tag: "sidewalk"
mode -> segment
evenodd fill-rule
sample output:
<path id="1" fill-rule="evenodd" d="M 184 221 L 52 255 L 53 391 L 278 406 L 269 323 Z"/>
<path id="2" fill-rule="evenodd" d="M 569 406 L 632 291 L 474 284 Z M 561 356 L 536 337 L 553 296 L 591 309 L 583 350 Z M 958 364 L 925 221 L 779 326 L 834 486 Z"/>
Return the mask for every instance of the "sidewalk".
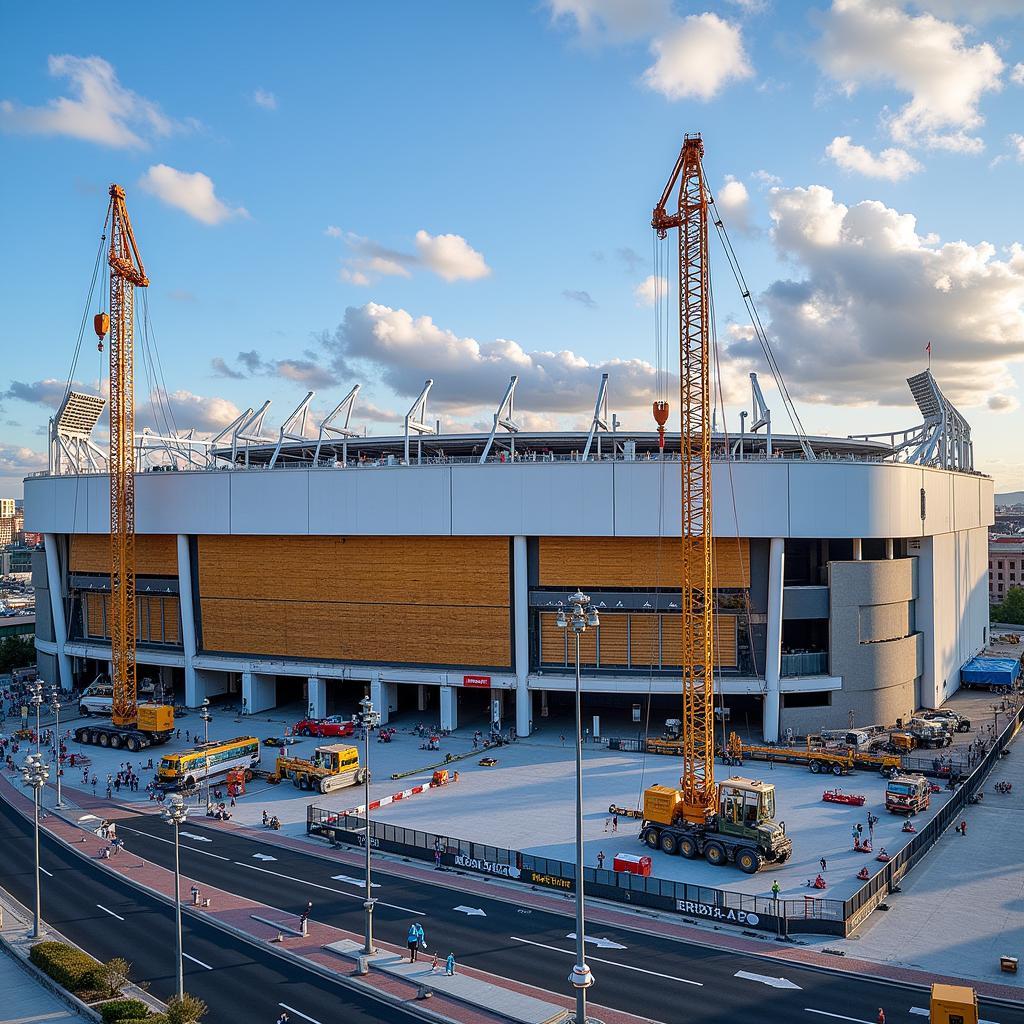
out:
<path id="1" fill-rule="evenodd" d="M 81 1024 L 86 1018 L 74 1012 L 63 1002 L 45 988 L 14 960 L 13 955 L 3 950 L 0 954 L 0 990 L 3 994 L 3 1021 L 28 1022 L 44 1021 L 48 1024 Z"/>
<path id="2" fill-rule="evenodd" d="M 588 921 L 735 952 L 804 966 L 927 988 L 933 983 L 964 983 L 991 999 L 1021 1000 L 1021 976 L 991 974 L 976 977 L 964 969 L 964 962 L 951 952 L 928 963 L 907 963 L 891 960 L 885 949 L 869 947 L 866 956 L 857 939 L 844 941 L 832 936 L 802 936 L 800 943 L 779 943 L 770 937 L 750 938 L 727 926 L 698 927 L 685 924 L 668 914 L 637 908 L 630 911 L 602 901 L 587 901 Z M 516 905 L 572 917 L 575 905 L 571 896 L 560 895 L 485 876 L 460 873 L 457 883 L 458 892 L 503 900 Z M 204 818 L 196 820 L 205 827 L 224 830 L 251 840 L 288 849 L 358 869 L 365 863 L 362 851 L 328 847 L 320 840 L 293 837 L 258 827 Z M 424 884 L 452 887 L 451 872 L 439 873 L 429 866 L 378 853 L 374 855 L 379 870 Z M 64 792 L 80 805 L 106 818 L 126 818 L 153 811 L 145 806 L 116 804 L 64 786 Z M 939 900 L 942 911 L 958 913 L 960 896 Z M 933 941 L 949 937 L 952 926 L 949 921 L 934 927 Z M 1016 784 L 1010 800 L 1024 802 L 1024 781 L 1018 797 Z M 602 1008 L 602 1014 L 609 1022 L 622 1015 Z M 954 887 L 958 871 L 946 874 L 950 885 Z M 823 952 L 823 948 L 844 950 L 844 956 Z M 897 948 L 907 949 L 907 935 L 902 936 Z M 517 989 L 517 983 L 499 978 L 500 983 Z M 928 870 L 932 858 L 928 858 L 917 872 Z M 953 841 L 945 836 L 935 850 Z M 876 912 L 871 921 L 887 917 L 883 912 Z M 558 1001 L 558 997 L 544 991 L 543 996 Z M 955 975 L 948 967 L 955 962 L 958 969 Z"/>
<path id="3" fill-rule="evenodd" d="M 254 915 L 296 930 L 297 915 L 225 892 L 182 874 L 181 889 L 187 893 L 194 883 L 211 902 L 210 908 L 195 908 L 183 903 L 183 912 L 198 916 L 241 937 L 262 944 L 279 955 L 302 962 L 309 969 L 352 987 L 367 990 L 420 1016 L 460 1024 L 504 1024 L 516 1014 L 504 1010 L 521 1004 L 523 996 L 552 1004 L 553 1019 L 559 1019 L 574 1006 L 571 998 L 470 968 L 461 968 L 461 974 L 488 984 L 490 993 L 497 993 L 487 1008 L 466 1003 L 439 990 L 434 992 L 427 1009 L 417 996 L 424 979 L 406 980 L 372 967 L 368 975 L 358 975 L 358 964 L 345 962 L 325 947 L 347 941 L 362 943 L 361 936 L 310 919 L 307 936 L 297 936 L 255 919 Z M 94 861 L 138 887 L 173 903 L 174 873 L 126 851 L 103 861 L 100 856 L 107 843 L 75 822 L 83 810 L 115 821 L 138 815 L 138 810 L 84 795 L 65 786 L 66 803 L 73 799 L 77 808 L 58 812 L 48 809 L 41 826 L 81 856 Z M 6 778 L 0 778 L 0 796 L 21 812 L 30 813 L 32 803 Z M 594 1011 L 606 1024 L 644 1024 L 646 1019 L 595 1004 Z M 405 951 L 400 947 L 378 942 L 379 951 L 401 957 Z"/>

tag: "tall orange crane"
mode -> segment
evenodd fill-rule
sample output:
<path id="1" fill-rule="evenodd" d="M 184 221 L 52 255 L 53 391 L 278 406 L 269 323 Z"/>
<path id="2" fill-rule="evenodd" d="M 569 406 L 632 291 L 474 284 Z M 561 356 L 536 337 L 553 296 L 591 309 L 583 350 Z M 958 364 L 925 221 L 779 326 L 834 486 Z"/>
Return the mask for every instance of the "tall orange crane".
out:
<path id="1" fill-rule="evenodd" d="M 681 609 L 683 685 L 682 735 L 684 766 L 680 784 L 686 813 L 692 820 L 710 813 L 715 809 L 713 719 L 713 618 L 711 466 L 711 413 L 709 343 L 708 198 L 702 170 L 703 144 L 700 133 L 685 135 L 683 146 L 652 217 L 652 226 L 663 239 L 672 228 L 678 229 L 681 468 Z M 661 429 L 669 413 L 663 402 L 655 402 L 653 412 Z M 671 213 L 667 207 L 675 189 L 678 198 Z"/>
<path id="2" fill-rule="evenodd" d="M 109 325 L 110 447 L 108 465 L 110 488 L 110 623 L 113 697 L 112 722 L 117 727 L 135 727 L 138 718 L 136 664 L 135 501 L 134 488 L 135 462 L 134 433 L 134 288 L 149 285 L 125 202 L 125 190 L 114 183 L 109 187 L 110 242 L 108 260 L 110 271 L 109 314 L 100 313 L 95 319 L 95 330 L 101 341 Z"/>

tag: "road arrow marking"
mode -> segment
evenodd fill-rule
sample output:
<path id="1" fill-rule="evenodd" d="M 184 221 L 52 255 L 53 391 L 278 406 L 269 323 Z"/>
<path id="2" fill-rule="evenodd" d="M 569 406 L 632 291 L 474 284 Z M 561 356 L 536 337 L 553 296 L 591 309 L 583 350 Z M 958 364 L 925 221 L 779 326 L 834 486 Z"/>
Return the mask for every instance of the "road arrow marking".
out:
<path id="1" fill-rule="evenodd" d="M 703 983 L 638 967 L 631 965 L 595 956 L 589 956 L 587 961 L 606 964 L 618 968 L 666 979 L 688 985 L 699 987 L 703 987 Z M 562 948 L 511 935 L 512 941 L 520 942 L 533 946 L 563 953 L 571 957 L 575 957 L 575 950 Z"/>
<path id="2" fill-rule="evenodd" d="M 802 987 L 784 978 L 768 976 L 743 971 L 739 971 L 733 976 L 743 979 L 753 981 L 764 984 L 777 989 L 785 989 L 800 990 Z"/>
<path id="3" fill-rule="evenodd" d="M 464 913 L 468 916 L 487 916 L 484 910 L 480 908 L 473 908 L 461 905 L 454 908 L 454 911 Z"/>
<path id="4" fill-rule="evenodd" d="M 255 853 L 257 854 L 253 854 L 253 858 L 262 861 L 275 861 L 278 859 L 272 856 L 260 853 Z"/>
<path id="5" fill-rule="evenodd" d="M 605 938 L 599 938 L 586 935 L 583 940 L 587 943 L 592 943 L 600 948 L 609 949 L 626 949 L 627 947 Z M 571 933 L 565 938 L 575 940 L 576 938 L 576 933 Z"/>
<path id="6" fill-rule="evenodd" d="M 336 880 L 361 887 L 365 887 L 365 880 L 360 879 L 340 874 L 339 875 L 331 876 L 333 880 Z M 381 887 L 379 883 L 371 882 L 371 888 Z"/>
<path id="7" fill-rule="evenodd" d="M 213 842 L 210 838 L 184 831 L 180 831 L 179 835 L 193 840 L 208 843 Z"/>

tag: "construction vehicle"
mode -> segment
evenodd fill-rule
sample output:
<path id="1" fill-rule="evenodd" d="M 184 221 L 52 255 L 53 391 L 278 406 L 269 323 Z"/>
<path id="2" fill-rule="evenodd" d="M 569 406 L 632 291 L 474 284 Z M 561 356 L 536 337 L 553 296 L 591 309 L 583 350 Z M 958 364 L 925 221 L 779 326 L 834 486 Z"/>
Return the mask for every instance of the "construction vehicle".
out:
<path id="1" fill-rule="evenodd" d="M 167 705 L 147 703 L 136 704 L 133 727 L 105 723 L 80 726 L 74 730 L 75 742 L 119 749 L 124 748 L 133 753 L 139 750 L 166 742 L 175 734 L 174 709 Z"/>
<path id="2" fill-rule="evenodd" d="M 739 777 L 731 777 L 717 787 L 720 803 L 714 812 L 695 822 L 688 815 L 681 790 L 656 785 L 645 790 L 641 838 L 650 848 L 692 859 L 702 856 L 712 865 L 735 864 L 746 873 L 754 874 L 766 863 L 783 864 L 792 854 L 792 843 L 782 827 L 774 821 L 775 807 L 774 785 Z"/>
<path id="3" fill-rule="evenodd" d="M 683 766 L 678 789 L 655 785 L 645 790 L 640 837 L 650 848 L 691 857 L 702 855 L 712 864 L 734 863 L 750 874 L 767 862 L 782 863 L 792 854 L 792 842 L 774 821 L 775 803 L 774 786 L 737 777 L 717 786 L 714 777 L 713 621 L 710 357 L 710 292 L 708 246 L 709 197 L 702 166 L 704 148 L 700 134 L 687 134 L 667 183 L 652 214 L 651 226 L 663 240 L 672 228 L 678 229 L 678 292 L 681 511 L 680 611 L 682 680 L 682 711 L 679 728 Z M 669 405 L 661 393 L 651 407 L 659 434 L 659 451 L 663 456 Z M 666 206 L 678 184 L 676 208 L 670 213 Z"/>
<path id="4" fill-rule="evenodd" d="M 931 1024 L 979 1024 L 979 1008 L 975 990 L 967 986 L 963 986 L 934 983 L 931 988 L 929 1020 Z"/>
<path id="5" fill-rule="evenodd" d="M 886 776 L 901 768 L 900 758 L 891 754 L 871 753 L 864 749 L 837 744 L 825 744 L 817 736 L 808 736 L 805 747 L 785 747 L 744 743 L 736 734 L 731 733 L 725 752 L 733 759 L 740 761 L 748 759 L 783 763 L 807 765 L 811 773 L 831 773 L 838 776 L 847 774 L 855 769 L 875 770 Z"/>
<path id="6" fill-rule="evenodd" d="M 931 785 L 923 776 L 915 775 L 899 774 L 889 780 L 886 787 L 885 804 L 887 811 L 894 814 L 903 814 L 911 816 L 930 807 Z"/>
<path id="7" fill-rule="evenodd" d="M 358 748 L 342 744 L 328 744 L 317 747 L 310 758 L 285 756 L 277 758 L 275 770 L 269 781 L 279 782 L 289 778 L 297 788 L 308 791 L 315 789 L 324 794 L 353 785 L 365 783 L 367 770 L 360 766 Z"/>
<path id="8" fill-rule="evenodd" d="M 938 709 L 921 712 L 917 717 L 929 721 L 936 721 L 957 732 L 964 733 L 971 731 L 971 720 L 951 709 Z"/>
<path id="9" fill-rule="evenodd" d="M 109 616 L 112 673 L 111 724 L 78 729 L 79 742 L 135 750 L 167 741 L 174 734 L 174 710 L 170 705 L 138 703 L 136 667 L 137 610 L 135 568 L 134 289 L 150 283 L 145 271 L 125 202 L 125 190 L 119 185 L 111 184 L 104 232 L 109 226 L 109 313 L 99 312 L 93 319 L 100 352 L 109 330 L 109 402 L 110 582 Z"/>
<path id="10" fill-rule="evenodd" d="M 922 748 L 939 748 L 951 745 L 953 736 L 952 730 L 947 723 L 921 718 L 912 718 L 903 731 L 914 737 L 918 746 Z"/>

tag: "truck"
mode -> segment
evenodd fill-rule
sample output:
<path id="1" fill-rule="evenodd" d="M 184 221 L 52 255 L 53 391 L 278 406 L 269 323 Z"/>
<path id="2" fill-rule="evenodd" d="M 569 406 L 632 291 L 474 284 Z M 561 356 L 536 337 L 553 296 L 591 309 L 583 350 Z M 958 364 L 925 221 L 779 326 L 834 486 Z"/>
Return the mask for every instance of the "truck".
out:
<path id="1" fill-rule="evenodd" d="M 297 788 L 308 791 L 315 789 L 324 794 L 353 785 L 362 784 L 366 781 L 366 769 L 360 765 L 358 748 L 343 744 L 328 744 L 317 747 L 310 758 L 291 756 L 278 756 L 271 781 L 279 782 L 289 778 Z"/>
<path id="2" fill-rule="evenodd" d="M 174 735 L 175 729 L 174 711 L 172 706 L 152 703 L 140 703 L 137 708 L 137 719 L 134 726 L 116 726 L 110 723 L 82 725 L 74 729 L 75 740 L 80 743 L 116 749 L 124 748 L 134 753 L 144 748 L 165 743 Z"/>
<path id="3" fill-rule="evenodd" d="M 774 821 L 775 807 L 775 786 L 734 775 L 716 786 L 716 810 L 706 815 L 701 808 L 692 810 L 686 805 L 682 791 L 659 785 L 649 787 L 644 794 L 643 816 L 639 838 L 651 849 L 694 859 L 701 856 L 713 866 L 733 863 L 746 873 L 753 874 L 766 864 L 782 864 L 792 855 L 792 844 L 783 827 Z"/>
<path id="4" fill-rule="evenodd" d="M 736 733 L 731 733 L 725 753 L 734 760 L 748 759 L 807 765 L 811 773 L 830 773 L 837 776 L 848 774 L 855 769 L 876 770 L 885 777 L 900 768 L 900 758 L 894 755 L 871 752 L 864 748 L 847 746 L 843 741 L 825 741 L 819 736 L 808 736 L 805 747 L 790 747 L 744 743 Z"/>
<path id="5" fill-rule="evenodd" d="M 897 774 L 887 782 L 885 797 L 885 807 L 890 813 L 911 816 L 930 807 L 931 787 L 927 779 L 919 775 Z"/>
<path id="6" fill-rule="evenodd" d="M 924 748 L 941 748 L 952 744 L 952 729 L 942 722 L 914 717 L 906 726 L 905 731 L 914 737 L 919 747 Z"/>
<path id="7" fill-rule="evenodd" d="M 976 992 L 971 987 L 937 983 L 933 983 L 931 990 L 929 1020 L 933 1024 L 979 1024 L 979 1010 Z"/>

